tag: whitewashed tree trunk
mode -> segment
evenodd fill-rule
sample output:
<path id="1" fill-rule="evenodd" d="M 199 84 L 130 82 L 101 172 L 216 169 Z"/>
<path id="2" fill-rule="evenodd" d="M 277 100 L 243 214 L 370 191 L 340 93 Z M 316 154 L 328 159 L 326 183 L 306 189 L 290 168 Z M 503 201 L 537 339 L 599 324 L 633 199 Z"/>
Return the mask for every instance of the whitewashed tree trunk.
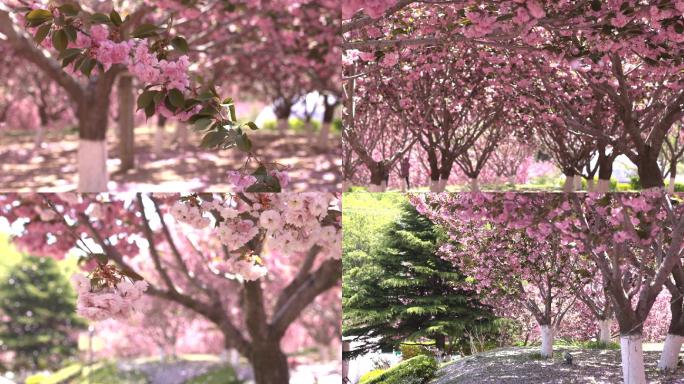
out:
<path id="1" fill-rule="evenodd" d="M 480 191 L 479 182 L 477 178 L 473 178 L 475 179 L 470 179 L 469 184 L 470 182 L 470 191 L 473 192 L 478 192 Z"/>
<path id="2" fill-rule="evenodd" d="M 580 175 L 575 175 L 574 178 L 574 190 L 577 191 L 582 190 L 582 176 Z"/>
<path id="3" fill-rule="evenodd" d="M 574 177 L 572 176 L 566 176 L 562 189 L 563 192 L 568 193 L 573 192 L 574 190 Z"/>
<path id="4" fill-rule="evenodd" d="M 187 147 L 188 141 L 188 128 L 186 124 L 181 122 L 177 122 L 176 124 L 175 131 L 175 139 L 178 143 L 181 148 Z"/>
<path id="5" fill-rule="evenodd" d="M 107 162 L 107 149 L 105 140 L 96 140 L 80 139 L 78 150 L 78 192 L 88 193 L 93 192 L 103 192 L 107 191 L 108 176 L 106 164 Z"/>
<path id="6" fill-rule="evenodd" d="M 439 191 L 437 192 L 442 192 L 446 190 L 447 182 L 448 184 L 448 179 L 440 179 L 439 182 Z"/>
<path id="7" fill-rule="evenodd" d="M 587 192 L 594 192 L 595 188 L 595 185 L 594 180 L 592 177 L 591 179 L 587 179 Z"/>
<path id="8" fill-rule="evenodd" d="M 311 121 L 309 120 L 310 121 L 305 121 L 305 131 L 308 143 L 313 143 L 314 141 L 314 127 Z"/>
<path id="9" fill-rule="evenodd" d="M 431 192 L 440 192 L 439 189 L 440 181 L 438 180 L 432 180 L 431 178 L 429 188 Z"/>
<path id="10" fill-rule="evenodd" d="M 658 369 L 666 371 L 672 371 L 676 369 L 678 364 L 679 356 L 682 346 L 684 342 L 684 336 L 676 335 L 672 334 L 668 334 L 665 340 L 664 346 L 658 365 Z"/>
<path id="11" fill-rule="evenodd" d="M 623 384 L 647 384 L 644 366 L 642 343 L 642 336 L 640 335 L 633 335 L 621 336 L 620 340 L 621 348 L 621 354 L 623 374 Z"/>
<path id="12" fill-rule="evenodd" d="M 545 358 L 551 358 L 553 355 L 553 346 L 554 332 L 553 328 L 549 325 L 541 325 L 541 336 L 542 340 L 541 351 L 541 356 Z"/>
<path id="13" fill-rule="evenodd" d="M 165 132 L 165 127 L 164 125 L 160 126 L 158 125 L 155 131 L 153 146 L 153 153 L 157 155 L 160 155 L 163 151 Z"/>
<path id="14" fill-rule="evenodd" d="M 348 180 L 343 180 L 342 183 L 342 192 L 346 192 L 349 191 L 352 185 L 352 182 Z"/>
<path id="15" fill-rule="evenodd" d="M 342 377 L 343 381 L 348 378 L 349 372 L 349 361 L 343 358 L 342 363 Z M 347 353 L 350 349 L 350 343 L 348 342 L 343 342 L 342 345 L 342 351 Z"/>
<path id="16" fill-rule="evenodd" d="M 383 192 L 386 190 L 387 186 L 386 182 L 382 181 L 380 185 L 376 184 L 370 184 L 368 187 L 368 191 L 371 192 Z"/>
<path id="17" fill-rule="evenodd" d="M 667 189 L 668 192 L 670 193 L 674 193 L 675 187 L 675 179 L 674 177 L 670 177 L 669 182 Z"/>
<path id="18" fill-rule="evenodd" d="M 278 119 L 277 122 L 277 128 L 280 134 L 285 134 L 289 127 L 289 123 L 287 118 L 285 119 Z"/>
<path id="19" fill-rule="evenodd" d="M 37 151 L 41 149 L 44 141 L 45 131 L 45 127 L 43 124 L 39 124 L 34 138 L 34 151 Z"/>
<path id="20" fill-rule="evenodd" d="M 610 180 L 604 179 L 599 179 L 597 184 L 596 191 L 596 192 L 603 193 L 608 193 L 610 190 Z"/>
<path id="21" fill-rule="evenodd" d="M 598 321 L 599 329 L 599 341 L 605 343 L 610 343 L 611 341 L 611 330 L 612 320 L 610 319 L 603 319 Z"/>
<path id="22" fill-rule="evenodd" d="M 321 130 L 318 137 L 318 146 L 323 148 L 327 148 L 329 144 L 329 138 L 331 130 L 331 123 L 329 122 L 323 122 L 321 126 Z"/>

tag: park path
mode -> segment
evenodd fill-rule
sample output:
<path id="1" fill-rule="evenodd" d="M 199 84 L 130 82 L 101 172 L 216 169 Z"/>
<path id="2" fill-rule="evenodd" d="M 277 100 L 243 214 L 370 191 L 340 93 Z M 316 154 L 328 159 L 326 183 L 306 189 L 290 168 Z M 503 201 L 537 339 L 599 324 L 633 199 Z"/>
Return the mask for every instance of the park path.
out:
<path id="1" fill-rule="evenodd" d="M 544 360 L 534 357 L 539 351 L 539 347 L 510 347 L 497 349 L 460 359 L 440 368 L 435 379 L 430 384 L 491 384 L 495 383 L 516 384 L 539 384 L 543 383 L 554 384 L 587 383 L 620 383 L 622 379 L 619 350 L 584 350 L 573 348 L 555 348 L 554 360 Z M 677 372 L 670 374 L 662 374 L 657 371 L 656 366 L 659 355 L 658 351 L 648 351 L 644 354 L 649 384 L 684 384 L 684 368 L 680 368 Z M 561 355 L 568 350 L 573 356 L 573 365 L 564 364 Z"/>

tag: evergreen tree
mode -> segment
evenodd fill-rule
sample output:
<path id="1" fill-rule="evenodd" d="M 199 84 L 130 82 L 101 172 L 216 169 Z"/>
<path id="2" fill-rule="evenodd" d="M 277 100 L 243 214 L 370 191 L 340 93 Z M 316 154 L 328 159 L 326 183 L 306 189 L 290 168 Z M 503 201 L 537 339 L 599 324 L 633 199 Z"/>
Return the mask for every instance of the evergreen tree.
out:
<path id="1" fill-rule="evenodd" d="M 13 369 L 47 369 L 60 367 L 63 360 L 77 353 L 76 331 L 84 327 L 85 323 L 75 313 L 75 295 L 70 284 L 61 272 L 56 262 L 50 258 L 40 258 L 28 256 L 11 268 L 5 281 L 0 282 L 0 311 L 7 321 L 0 322 L 0 348 L 4 351 L 14 352 Z"/>
<path id="2" fill-rule="evenodd" d="M 468 331 L 490 332 L 495 326 L 495 318 L 490 308 L 480 303 L 475 292 L 462 288 L 465 278 L 451 263 L 440 258 L 437 253 L 440 244 L 448 240 L 441 229 L 416 211 L 414 207 L 405 202 L 401 216 L 387 228 L 380 246 L 368 253 L 360 250 L 352 251 L 348 249 L 344 256 L 345 270 L 343 289 L 344 335 L 354 339 L 357 345 L 344 357 L 349 358 L 377 349 L 393 349 L 406 340 L 432 339 L 439 350 L 446 351 L 448 338 L 452 347 L 464 340 Z"/>

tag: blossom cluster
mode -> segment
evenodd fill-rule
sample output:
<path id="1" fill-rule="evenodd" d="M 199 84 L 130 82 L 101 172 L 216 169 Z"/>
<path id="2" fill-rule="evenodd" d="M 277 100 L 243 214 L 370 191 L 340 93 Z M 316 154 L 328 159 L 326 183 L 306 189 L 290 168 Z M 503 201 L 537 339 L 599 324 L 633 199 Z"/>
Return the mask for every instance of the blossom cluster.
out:
<path id="1" fill-rule="evenodd" d="M 270 250 L 287 254 L 307 252 L 314 247 L 319 247 L 324 258 L 339 259 L 341 255 L 341 234 L 338 223 L 328 218 L 330 210 L 336 210 L 338 202 L 334 195 L 313 193 L 299 193 L 295 194 L 249 194 L 249 203 L 236 196 L 230 195 L 226 198 L 207 201 L 195 197 L 179 200 L 170 210 L 171 215 L 179 222 L 185 223 L 197 229 L 210 227 L 219 241 L 234 253 L 228 260 L 212 261 L 214 268 L 250 280 L 264 276 L 266 271 L 260 258 L 251 254 L 248 243 L 261 235 L 267 241 Z"/>
<path id="2" fill-rule="evenodd" d="M 77 309 L 78 314 L 92 321 L 99 321 L 111 318 L 118 319 L 124 319 L 130 317 L 134 311 L 139 310 L 140 300 L 143 294 L 148 288 L 148 284 L 143 280 L 132 282 L 122 279 L 115 283 L 109 284 L 102 284 L 100 279 L 96 279 L 96 284 L 93 284 L 93 280 L 82 274 L 76 272 L 71 279 L 73 284 L 78 294 Z"/>

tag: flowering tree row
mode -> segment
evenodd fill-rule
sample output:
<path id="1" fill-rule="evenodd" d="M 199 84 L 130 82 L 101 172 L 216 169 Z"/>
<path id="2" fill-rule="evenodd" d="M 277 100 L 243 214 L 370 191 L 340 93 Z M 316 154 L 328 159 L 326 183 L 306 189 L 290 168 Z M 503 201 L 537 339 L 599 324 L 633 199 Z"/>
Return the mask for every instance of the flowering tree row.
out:
<path id="1" fill-rule="evenodd" d="M 19 0 L 6 3 L 1 10 L 0 50 L 17 62 L 30 65 L 15 67 L 15 72 L 39 73 L 43 87 L 58 86 L 66 97 L 66 108 L 72 109 L 79 126 L 79 190 L 86 192 L 105 191 L 107 182 L 105 140 L 112 90 L 118 79 L 118 118 L 122 145 L 130 147 L 122 156 L 132 156 L 133 140 L 134 86 L 142 89 L 137 98 L 137 109 L 143 111 L 148 118 L 155 114 L 188 122 L 203 134 L 202 146 L 209 148 L 236 148 L 245 153 L 246 162 L 244 172 L 265 167 L 269 172 L 283 169 L 279 165 L 262 162 L 251 142 L 248 131 L 258 128 L 254 123 L 238 121 L 233 99 L 220 96 L 215 84 L 235 92 L 241 88 L 246 92 L 256 92 L 278 104 L 287 105 L 287 113 L 279 117 L 287 120 L 292 104 L 309 92 L 316 91 L 325 95 L 324 129 L 319 140 L 326 146 L 337 98 L 332 67 L 337 59 L 334 30 L 339 19 L 334 7 L 327 1 L 281 1 L 272 3 L 265 9 L 255 2 L 237 4 L 186 2 L 136 2 L 114 10 L 110 4 L 98 2 L 33 3 L 28 5 Z M 256 190 L 271 191 L 279 189 L 275 178 L 261 172 L 255 177 L 268 179 Z M 6 91 L 9 97 L 19 94 L 26 85 L 17 84 Z M 275 70 L 284 66 L 294 67 L 292 71 Z M 121 161 L 131 167 L 132 158 Z M 63 98 L 57 98 L 54 104 L 60 104 Z"/>
<path id="2" fill-rule="evenodd" d="M 679 196 L 671 196 L 655 191 L 637 195 L 627 194 L 614 195 L 592 194 L 571 196 L 559 194 L 467 194 L 414 196 L 412 200 L 418 209 L 448 229 L 455 243 L 443 247 L 444 256 L 469 273 L 482 293 L 505 311 L 526 309 L 542 329 L 542 355 L 551 356 L 553 336 L 559 329 L 573 302 L 581 303 L 598 324 L 602 340 L 609 340 L 611 320 L 616 318 L 620 334 L 624 383 L 646 383 L 641 345 L 645 324 L 659 295 L 665 290 L 669 291 L 671 316 L 659 367 L 665 370 L 676 369 L 680 349 L 684 340 L 682 253 L 684 236 L 684 211 Z"/>
<path id="3" fill-rule="evenodd" d="M 345 63 L 346 128 L 355 132 L 344 139 L 351 148 L 364 147 L 364 132 L 382 130 L 377 124 L 357 126 L 354 122 L 361 121 L 366 110 L 380 111 L 386 122 L 397 116 L 398 131 L 409 129 L 412 134 L 403 143 L 416 139 L 430 168 L 433 191 L 444 189 L 437 184 L 452 166 L 458 165 L 467 177 L 475 181 L 494 151 L 509 135 L 532 144 L 550 155 L 567 178 L 565 191 L 575 190 L 579 176 L 593 180 L 598 173 L 599 190 L 606 192 L 615 158 L 623 154 L 634 163 L 644 188 L 664 186 L 664 176 L 676 177 L 676 163 L 681 157 L 679 128 L 683 116 L 680 53 L 684 39 L 684 6 L 680 1 L 616 2 L 581 1 L 549 2 L 529 1 L 484 2 L 454 1 L 439 4 L 410 1 L 356 1 L 343 8 Z M 469 140 L 473 131 L 480 132 L 476 140 Z M 454 160 L 466 156 L 471 163 Z M 374 153 L 377 162 L 384 154 Z M 450 71 L 457 76 L 444 78 Z M 382 91 L 388 87 L 394 95 Z"/>
<path id="4" fill-rule="evenodd" d="M 19 247 L 33 254 L 60 259 L 75 249 L 80 256 L 83 273 L 74 275 L 73 281 L 78 293 L 78 313 L 91 320 L 126 319 L 139 310 L 146 295 L 174 303 L 214 324 L 223 335 L 224 349 L 237 351 L 253 365 L 257 384 L 288 382 L 288 363 L 282 345 L 293 323 L 324 321 L 320 318 L 299 317 L 313 303 L 340 303 L 338 285 L 341 275 L 341 242 L 339 200 L 332 194 L 239 194 L 224 195 L 75 195 L 5 195 L 1 197 L 2 216 L 22 230 L 12 241 Z"/>

